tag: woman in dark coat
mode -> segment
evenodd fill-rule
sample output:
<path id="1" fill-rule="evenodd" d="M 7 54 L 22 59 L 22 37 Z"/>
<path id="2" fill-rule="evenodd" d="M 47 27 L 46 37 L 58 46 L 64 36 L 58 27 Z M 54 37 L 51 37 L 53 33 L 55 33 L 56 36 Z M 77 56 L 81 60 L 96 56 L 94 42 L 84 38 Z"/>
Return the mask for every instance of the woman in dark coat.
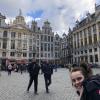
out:
<path id="1" fill-rule="evenodd" d="M 87 66 L 83 64 L 84 65 L 82 65 L 79 67 L 72 68 L 70 72 L 71 72 L 71 76 L 72 84 L 76 89 L 77 92 L 80 97 L 80 100 L 100 100 L 100 75 L 92 75 L 92 73 L 91 68 L 90 68 Z"/>

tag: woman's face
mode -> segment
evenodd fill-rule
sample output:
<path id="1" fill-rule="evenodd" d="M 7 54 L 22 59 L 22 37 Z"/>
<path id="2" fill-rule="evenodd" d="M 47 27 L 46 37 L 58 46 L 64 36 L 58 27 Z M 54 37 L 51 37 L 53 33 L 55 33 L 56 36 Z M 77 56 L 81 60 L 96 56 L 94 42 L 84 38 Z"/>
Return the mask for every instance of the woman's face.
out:
<path id="1" fill-rule="evenodd" d="M 78 90 L 81 90 L 82 88 L 82 83 L 84 79 L 84 77 L 81 71 L 74 71 L 76 72 L 71 72 L 71 78 L 73 86 Z"/>

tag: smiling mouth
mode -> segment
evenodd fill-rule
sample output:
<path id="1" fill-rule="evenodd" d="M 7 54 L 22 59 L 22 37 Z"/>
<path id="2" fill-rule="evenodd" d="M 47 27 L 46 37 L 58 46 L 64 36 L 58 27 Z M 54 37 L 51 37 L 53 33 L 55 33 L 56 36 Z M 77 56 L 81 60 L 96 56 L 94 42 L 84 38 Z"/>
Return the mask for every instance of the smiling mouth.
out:
<path id="1" fill-rule="evenodd" d="M 83 88 L 81 87 L 83 86 L 79 85 L 75 87 L 78 89 Z"/>

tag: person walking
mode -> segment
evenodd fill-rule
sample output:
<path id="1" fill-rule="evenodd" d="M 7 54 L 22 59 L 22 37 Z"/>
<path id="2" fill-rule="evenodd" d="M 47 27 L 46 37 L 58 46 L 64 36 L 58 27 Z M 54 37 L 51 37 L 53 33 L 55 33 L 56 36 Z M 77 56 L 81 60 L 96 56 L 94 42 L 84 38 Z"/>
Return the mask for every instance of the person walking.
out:
<path id="1" fill-rule="evenodd" d="M 46 93 L 49 93 L 49 88 L 48 88 L 52 82 L 51 75 L 53 74 L 53 70 L 52 65 L 49 65 L 51 64 L 47 62 L 49 61 L 45 61 L 45 63 L 44 61 L 41 67 L 43 74 L 44 72 L 44 77 L 45 83 Z"/>
<path id="2" fill-rule="evenodd" d="M 12 68 L 13 68 L 11 64 L 9 64 L 8 67 L 8 75 L 11 75 Z"/>
<path id="3" fill-rule="evenodd" d="M 34 94 L 38 95 L 37 91 L 38 85 L 38 76 L 40 68 L 40 67 L 36 62 L 35 58 L 34 57 L 32 61 L 27 67 L 27 71 L 28 69 L 30 80 L 29 78 L 29 83 L 27 88 L 27 92 L 29 92 L 29 90 L 33 82 L 34 79 Z"/>
<path id="4" fill-rule="evenodd" d="M 23 72 L 23 64 L 21 64 L 19 65 L 20 71 L 21 75 Z"/>

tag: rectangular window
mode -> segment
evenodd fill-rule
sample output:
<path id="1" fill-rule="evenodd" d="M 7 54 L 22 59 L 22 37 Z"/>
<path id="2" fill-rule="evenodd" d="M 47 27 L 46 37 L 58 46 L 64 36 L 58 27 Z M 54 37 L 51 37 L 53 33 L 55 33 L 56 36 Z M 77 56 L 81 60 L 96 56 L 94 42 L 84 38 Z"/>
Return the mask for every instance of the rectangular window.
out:
<path id="1" fill-rule="evenodd" d="M 39 45 L 39 40 L 37 40 L 37 45 Z"/>
<path id="2" fill-rule="evenodd" d="M 27 38 L 27 34 L 25 32 L 23 35 L 24 38 Z"/>
<path id="3" fill-rule="evenodd" d="M 36 56 L 39 57 L 39 53 L 38 52 Z"/>
<path id="4" fill-rule="evenodd" d="M 74 46 L 76 50 L 76 41 L 74 41 Z"/>
<path id="5" fill-rule="evenodd" d="M 47 51 L 47 43 L 45 43 L 44 46 L 44 50 Z"/>
<path id="6" fill-rule="evenodd" d="M 90 62 L 93 62 L 93 57 L 94 56 L 90 55 Z"/>
<path id="7" fill-rule="evenodd" d="M 43 35 L 41 35 L 41 41 L 43 41 Z"/>
<path id="8" fill-rule="evenodd" d="M 37 47 L 37 52 L 39 52 L 39 47 Z"/>
<path id="9" fill-rule="evenodd" d="M 17 47 L 21 47 L 22 43 L 21 40 L 18 40 Z"/>
<path id="10" fill-rule="evenodd" d="M 51 37 L 51 42 L 53 42 L 53 37 Z"/>
<path id="11" fill-rule="evenodd" d="M 5 39 L 3 39 L 3 43 L 2 48 L 5 49 L 7 48 L 7 40 Z"/>
<path id="12" fill-rule="evenodd" d="M 92 53 L 92 49 L 89 49 L 89 52 Z"/>
<path id="13" fill-rule="evenodd" d="M 32 46 L 29 46 L 29 51 L 32 51 Z"/>
<path id="14" fill-rule="evenodd" d="M 50 57 L 50 53 L 48 53 L 48 59 Z"/>
<path id="15" fill-rule="evenodd" d="M 83 54 L 83 51 L 81 51 L 81 54 Z"/>
<path id="16" fill-rule="evenodd" d="M 15 32 L 11 32 L 11 38 L 15 38 L 16 33 Z"/>
<path id="17" fill-rule="evenodd" d="M 47 53 L 45 53 L 45 57 L 47 57 Z"/>
<path id="18" fill-rule="evenodd" d="M 50 42 L 50 36 L 48 36 L 48 42 Z"/>
<path id="19" fill-rule="evenodd" d="M 83 46 L 83 39 L 81 39 L 81 46 Z"/>
<path id="20" fill-rule="evenodd" d="M 87 50 L 85 50 L 85 53 L 87 53 Z"/>
<path id="21" fill-rule="evenodd" d="M 10 52 L 10 56 L 15 56 L 15 52 Z"/>
<path id="22" fill-rule="evenodd" d="M 59 48 L 55 47 L 55 51 L 59 50 L 57 49 Z"/>
<path id="23" fill-rule="evenodd" d="M 97 43 L 97 34 L 94 34 L 94 43 Z"/>
<path id="24" fill-rule="evenodd" d="M 3 37 L 7 37 L 7 31 L 4 31 L 3 33 Z"/>
<path id="25" fill-rule="evenodd" d="M 21 38 L 21 33 L 18 33 L 18 38 Z"/>
<path id="26" fill-rule="evenodd" d="M 95 55 L 95 62 L 98 62 L 98 55 Z"/>
<path id="27" fill-rule="evenodd" d="M 80 47 L 79 42 L 78 40 L 77 47 L 79 48 Z"/>
<path id="28" fill-rule="evenodd" d="M 32 57 L 32 53 L 29 53 L 29 57 Z"/>
<path id="29" fill-rule="evenodd" d="M 57 58 L 57 51 L 55 54 L 55 58 Z"/>
<path id="30" fill-rule="evenodd" d="M 88 38 L 89 38 L 89 43 L 91 46 L 92 42 L 92 36 L 90 34 Z"/>
<path id="31" fill-rule="evenodd" d="M 27 53 L 23 53 L 23 57 L 27 57 Z"/>
<path id="32" fill-rule="evenodd" d="M 41 57 L 43 57 L 43 53 L 41 53 Z"/>
<path id="33" fill-rule="evenodd" d="M 53 51 L 53 44 L 51 44 L 51 51 Z"/>
<path id="34" fill-rule="evenodd" d="M 37 39 L 39 39 L 39 35 L 37 35 Z"/>
<path id="35" fill-rule="evenodd" d="M 27 44 L 23 44 L 23 50 L 27 50 Z"/>
<path id="36" fill-rule="evenodd" d="M 43 43 L 41 43 L 41 51 L 43 51 Z"/>
<path id="37" fill-rule="evenodd" d="M 15 49 L 15 40 L 11 40 L 11 49 Z"/>
<path id="38" fill-rule="evenodd" d="M 50 44 L 48 44 L 48 51 L 50 51 Z"/>
<path id="39" fill-rule="evenodd" d="M 87 38 L 85 36 L 84 40 L 86 46 L 87 44 Z"/>
<path id="40" fill-rule="evenodd" d="M 30 45 L 32 45 L 32 39 L 30 39 L 29 42 Z"/>
<path id="41" fill-rule="evenodd" d="M 47 36 L 45 34 L 44 39 L 44 41 L 47 41 Z"/>
<path id="42" fill-rule="evenodd" d="M 97 48 L 94 48 L 94 52 L 97 52 Z"/>

